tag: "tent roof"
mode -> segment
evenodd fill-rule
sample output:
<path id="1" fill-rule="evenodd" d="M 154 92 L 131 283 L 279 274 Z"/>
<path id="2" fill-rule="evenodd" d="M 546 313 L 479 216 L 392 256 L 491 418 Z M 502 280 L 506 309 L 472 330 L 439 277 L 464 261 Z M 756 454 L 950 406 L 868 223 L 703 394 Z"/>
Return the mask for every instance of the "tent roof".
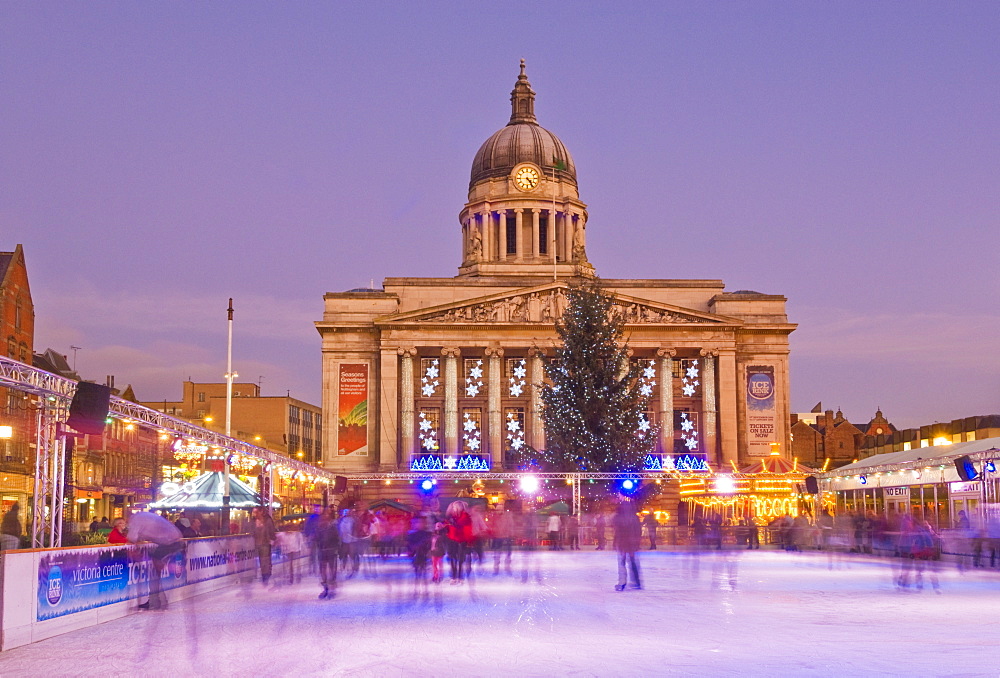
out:
<path id="1" fill-rule="evenodd" d="M 844 475 L 844 472 L 852 472 L 847 475 L 862 473 L 867 469 L 878 467 L 922 461 L 928 464 L 945 462 L 960 456 L 973 454 L 1000 447 L 1000 437 L 996 437 L 947 445 L 915 448 L 908 450 L 878 454 L 832 470 L 827 475 Z"/>
<path id="2" fill-rule="evenodd" d="M 151 503 L 149 507 L 155 509 L 205 508 L 221 508 L 223 504 L 224 474 L 220 472 L 207 472 L 185 484 L 180 491 L 159 501 Z M 242 509 L 251 508 L 260 505 L 260 496 L 237 477 L 230 475 L 230 507 Z"/>

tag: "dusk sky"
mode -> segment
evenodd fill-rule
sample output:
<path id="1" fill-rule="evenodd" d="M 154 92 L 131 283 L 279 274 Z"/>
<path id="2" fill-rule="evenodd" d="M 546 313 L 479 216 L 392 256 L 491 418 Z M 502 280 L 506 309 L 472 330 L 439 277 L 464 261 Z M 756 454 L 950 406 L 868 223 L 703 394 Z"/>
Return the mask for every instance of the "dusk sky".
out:
<path id="1" fill-rule="evenodd" d="M 178 399 L 182 380 L 221 381 L 225 371 L 227 298 L 236 299 L 234 363 L 242 382 L 263 379 L 263 392 L 320 403 L 320 343 L 313 322 L 321 318 L 323 293 L 379 284 L 385 276 L 453 276 L 460 262 L 459 212 L 466 200 L 472 158 L 484 139 L 505 124 L 520 57 L 526 59 L 540 123 L 563 139 L 577 164 L 581 198 L 589 205 L 588 255 L 601 277 L 720 278 L 729 291 L 748 289 L 787 296 L 789 319 L 800 326 L 791 337 L 791 410 L 802 412 L 820 401 L 856 422 L 867 422 L 877 407 L 899 428 L 1000 411 L 1000 273 L 1000 2 L 987 2 L 383 3 L 3 2 L 0 10 L 0 251 L 24 244 L 36 313 L 35 349 L 68 353 L 83 377 L 132 385 L 141 400 Z"/>

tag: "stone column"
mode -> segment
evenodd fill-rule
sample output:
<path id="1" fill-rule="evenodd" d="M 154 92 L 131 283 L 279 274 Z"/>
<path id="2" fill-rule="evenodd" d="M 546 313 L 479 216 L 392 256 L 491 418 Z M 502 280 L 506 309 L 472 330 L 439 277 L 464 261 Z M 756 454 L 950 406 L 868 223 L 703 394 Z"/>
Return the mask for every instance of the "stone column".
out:
<path id="1" fill-rule="evenodd" d="M 408 468 L 410 457 L 416 451 L 415 442 L 415 395 L 414 372 L 414 359 L 417 350 L 413 347 L 397 349 L 401 360 L 400 370 L 400 410 L 401 454 L 404 468 Z"/>
<path id="2" fill-rule="evenodd" d="M 483 261 L 491 261 L 493 258 L 493 244 L 496 238 L 493 233 L 493 214 L 490 210 L 490 204 L 486 203 L 483 207 L 483 212 L 479 215 L 483 221 L 483 231 L 481 235 L 483 236 Z"/>
<path id="3" fill-rule="evenodd" d="M 540 209 L 536 208 L 531 209 L 532 215 L 532 249 L 530 253 L 532 257 L 538 257 L 540 253 Z"/>
<path id="4" fill-rule="evenodd" d="M 541 392 L 544 379 L 544 370 L 541 357 L 542 353 L 538 348 L 531 348 L 529 352 L 530 363 L 529 368 L 529 384 L 531 392 L 527 422 L 530 427 L 530 438 L 526 436 L 526 442 L 536 449 L 545 449 L 545 441 L 544 428 L 541 418 Z"/>
<path id="5" fill-rule="evenodd" d="M 498 210 L 498 247 L 497 260 L 502 261 L 506 259 L 507 255 L 507 239 L 506 216 L 506 210 Z"/>
<path id="6" fill-rule="evenodd" d="M 674 445 L 673 410 L 673 359 L 676 354 L 676 349 L 663 347 L 657 350 L 656 354 L 659 359 L 659 401 L 658 414 L 660 426 L 660 446 L 664 454 L 672 454 Z"/>
<path id="7" fill-rule="evenodd" d="M 376 379 L 380 396 L 377 412 L 369 412 L 369 422 L 374 417 L 378 424 L 378 457 L 380 470 L 387 471 L 395 470 L 399 462 L 397 445 L 398 441 L 396 426 L 398 410 L 398 355 L 396 349 L 382 349 L 380 353 L 379 369 Z"/>
<path id="8" fill-rule="evenodd" d="M 459 437 L 458 406 L 458 358 L 461 351 L 457 348 L 443 348 L 441 352 L 444 359 L 444 372 L 443 376 L 445 389 L 443 423 L 444 442 L 443 449 L 445 454 L 458 454 L 460 450 L 458 443 Z"/>
<path id="9" fill-rule="evenodd" d="M 701 432 L 703 447 L 708 456 L 709 460 L 718 463 L 722 461 L 718 454 L 717 443 L 717 414 L 715 357 L 718 351 L 712 349 L 703 349 L 699 352 L 702 357 L 702 368 L 701 379 L 703 391 L 702 405 L 703 409 L 702 417 Z"/>
<path id="10" fill-rule="evenodd" d="M 718 380 L 718 388 L 717 397 L 719 417 L 719 446 L 723 464 L 731 468 L 731 462 L 738 465 L 739 455 L 739 434 L 738 403 L 741 402 L 742 393 L 734 348 L 719 349 L 717 370 Z"/>
<path id="11" fill-rule="evenodd" d="M 524 248 L 523 227 L 523 208 L 514 208 L 515 218 L 515 259 L 519 261 L 523 259 Z"/>
<path id="12" fill-rule="evenodd" d="M 548 237 L 549 255 L 553 263 L 557 262 L 558 252 L 558 232 L 556 224 L 556 213 L 554 209 L 550 209 L 548 212 Z"/>
<path id="13" fill-rule="evenodd" d="M 502 468 L 504 431 L 501 408 L 502 382 L 502 364 L 503 348 L 494 347 L 485 349 L 485 354 L 488 359 L 488 371 L 487 392 L 488 402 L 487 407 L 489 450 L 491 456 L 491 462 L 494 469 Z"/>
<path id="14" fill-rule="evenodd" d="M 574 239 L 577 226 L 574 222 L 573 216 L 578 216 L 567 213 L 567 233 L 566 238 L 567 258 L 575 263 L 579 263 L 575 261 L 573 250 L 574 248 Z"/>

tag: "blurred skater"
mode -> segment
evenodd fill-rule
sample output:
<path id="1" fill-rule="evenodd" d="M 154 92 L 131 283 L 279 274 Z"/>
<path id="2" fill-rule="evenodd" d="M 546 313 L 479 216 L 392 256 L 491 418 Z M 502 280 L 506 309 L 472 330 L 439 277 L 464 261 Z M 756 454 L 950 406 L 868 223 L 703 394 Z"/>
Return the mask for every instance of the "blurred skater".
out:
<path id="1" fill-rule="evenodd" d="M 341 540 L 335 509 L 331 507 L 319 516 L 313 533 L 313 537 L 317 552 L 317 561 L 322 588 L 319 599 L 332 599 L 336 592 L 338 563 Z"/>
<path id="2" fill-rule="evenodd" d="M 468 504 L 463 501 L 454 501 L 448 507 L 446 511 L 448 526 L 448 555 L 451 571 L 451 584 L 460 584 L 464 577 L 468 574 L 469 556 L 474 538 L 472 530 L 472 520 L 468 510 Z"/>
<path id="3" fill-rule="evenodd" d="M 253 510 L 253 517 L 251 521 L 251 528 L 258 557 L 262 583 L 267 585 L 272 573 L 271 549 L 276 535 L 275 524 L 268 511 L 260 506 Z"/>
<path id="4" fill-rule="evenodd" d="M 618 583 L 615 587 L 615 591 L 623 591 L 628 583 L 628 574 L 631 570 L 631 589 L 642 589 L 641 584 L 637 552 L 640 548 L 641 536 L 641 524 L 636 514 L 634 505 L 631 500 L 624 500 L 619 506 L 614 518 L 614 546 L 618 555 Z"/>
<path id="5" fill-rule="evenodd" d="M 646 530 L 649 541 L 649 550 L 657 550 L 657 532 L 659 525 L 653 514 L 651 512 L 647 514 L 642 523 Z"/>
<path id="6" fill-rule="evenodd" d="M 166 608 L 167 600 L 162 591 L 162 571 L 168 559 L 184 549 L 181 533 L 175 525 L 158 514 L 146 512 L 138 512 L 131 515 L 128 521 L 127 538 L 128 543 L 151 542 L 156 544 L 149 554 L 153 571 L 149 574 L 149 596 L 146 602 L 139 605 L 138 608 L 153 610 Z"/>

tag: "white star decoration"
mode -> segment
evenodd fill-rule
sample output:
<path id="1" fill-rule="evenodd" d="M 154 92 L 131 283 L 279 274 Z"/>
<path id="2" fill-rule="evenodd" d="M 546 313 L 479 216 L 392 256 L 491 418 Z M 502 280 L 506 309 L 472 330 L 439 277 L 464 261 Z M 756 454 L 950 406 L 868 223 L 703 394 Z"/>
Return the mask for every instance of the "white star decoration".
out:
<path id="1" fill-rule="evenodd" d="M 468 441 L 469 448 L 474 451 L 478 450 L 480 446 L 480 440 L 477 438 L 473 438 Z"/>
<path id="2" fill-rule="evenodd" d="M 693 379 L 698 377 L 698 370 L 697 366 L 693 365 L 688 367 L 686 371 L 686 377 Z"/>
<path id="3" fill-rule="evenodd" d="M 681 426 L 682 431 L 687 432 L 693 431 L 694 426 L 693 422 L 685 417 L 682 417 Z"/>
<path id="4" fill-rule="evenodd" d="M 652 393 L 652 387 L 648 384 L 643 384 L 640 388 L 641 395 L 646 396 L 650 396 Z"/>
<path id="5" fill-rule="evenodd" d="M 524 379 L 526 376 L 526 369 L 522 361 L 520 365 L 514 369 L 514 376 L 520 379 Z"/>
<path id="6" fill-rule="evenodd" d="M 457 458 L 450 456 L 444 459 L 444 467 L 447 469 L 454 469 L 457 464 Z"/>
<path id="7" fill-rule="evenodd" d="M 466 389 L 466 393 L 467 397 L 474 397 L 478 395 L 481 385 L 481 381 L 479 384 L 473 383 L 467 384 Z"/>
<path id="8" fill-rule="evenodd" d="M 522 394 L 523 390 L 523 386 L 520 384 L 512 384 L 510 390 L 512 397 L 518 397 Z"/>
<path id="9" fill-rule="evenodd" d="M 468 414 L 466 416 L 463 427 L 466 432 L 471 432 L 477 429 L 476 423 L 472 420 L 468 418 Z"/>
<path id="10" fill-rule="evenodd" d="M 638 427 L 640 432 L 644 433 L 649 431 L 651 427 L 650 421 L 644 417 L 640 421 Z"/>
<path id="11" fill-rule="evenodd" d="M 643 379 L 653 379 L 655 376 L 655 369 L 650 363 L 643 371 Z"/>
<path id="12" fill-rule="evenodd" d="M 515 432 L 520 430 L 520 423 L 515 419 L 509 419 L 507 425 L 507 429 L 511 432 Z"/>
<path id="13" fill-rule="evenodd" d="M 432 396 L 434 392 L 434 386 L 429 384 L 424 384 L 421 389 L 422 395 L 426 397 Z"/>
<path id="14" fill-rule="evenodd" d="M 511 440 L 511 447 L 516 450 L 518 450 L 522 447 L 524 443 L 522 438 L 515 438 Z"/>
<path id="15" fill-rule="evenodd" d="M 481 366 L 481 361 L 479 361 L 476 367 L 472 368 L 470 371 L 470 377 L 477 380 L 482 378 L 483 374 L 483 370 Z"/>
<path id="16" fill-rule="evenodd" d="M 419 428 L 423 431 L 429 431 L 431 428 L 431 422 L 425 418 L 423 413 L 421 413 L 420 418 Z"/>
<path id="17" fill-rule="evenodd" d="M 688 396 L 689 397 L 694 395 L 695 390 L 694 386 L 688 385 L 684 385 L 682 388 L 682 392 L 684 396 Z"/>

